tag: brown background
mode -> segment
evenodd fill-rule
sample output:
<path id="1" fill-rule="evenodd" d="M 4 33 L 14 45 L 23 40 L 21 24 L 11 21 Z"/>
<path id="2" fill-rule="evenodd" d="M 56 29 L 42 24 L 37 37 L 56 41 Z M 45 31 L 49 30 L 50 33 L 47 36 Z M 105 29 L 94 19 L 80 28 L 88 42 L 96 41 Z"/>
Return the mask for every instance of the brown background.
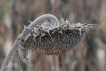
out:
<path id="1" fill-rule="evenodd" d="M 97 30 L 93 30 L 88 33 L 80 44 L 75 48 L 67 53 L 63 55 L 59 55 L 57 59 L 56 58 L 55 56 L 50 56 L 38 54 L 36 54 L 35 52 L 31 53 L 30 51 L 28 56 L 30 59 L 29 61 L 35 66 L 31 67 L 30 67 L 27 65 L 21 60 L 21 64 L 23 71 L 101 71 L 106 71 L 106 29 L 106 0 L 0 0 L 0 66 L 1 66 L 5 57 L 8 53 L 9 52 L 14 41 L 20 33 L 21 33 L 23 29 L 23 25 L 29 25 L 29 21 L 28 20 L 32 21 L 39 16 L 46 13 L 53 14 L 60 20 L 62 18 L 67 19 L 71 22 L 69 23 L 76 23 L 78 22 L 83 23 L 87 23 L 98 24 Z M 13 70 L 17 68 L 17 59 L 15 55 L 14 57 L 10 63 L 9 65 Z M 55 70 L 55 67 L 57 67 L 57 69 Z"/>

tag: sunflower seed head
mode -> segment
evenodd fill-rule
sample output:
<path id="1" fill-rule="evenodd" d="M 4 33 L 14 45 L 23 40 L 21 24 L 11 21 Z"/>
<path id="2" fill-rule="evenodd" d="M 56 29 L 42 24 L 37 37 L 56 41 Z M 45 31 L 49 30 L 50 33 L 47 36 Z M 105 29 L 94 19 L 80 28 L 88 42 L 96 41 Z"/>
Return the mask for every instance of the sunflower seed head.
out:
<path id="1" fill-rule="evenodd" d="M 27 36 L 25 41 L 23 42 L 27 43 L 28 47 L 28 48 L 35 49 L 37 53 L 40 53 L 50 55 L 54 54 L 56 55 L 65 53 L 73 48 L 79 44 L 82 40 L 84 36 L 84 34 L 85 32 L 94 28 L 94 25 L 92 24 L 84 24 L 78 23 L 74 24 L 70 24 L 68 20 L 64 21 L 64 19 L 61 19 L 60 22 L 59 26 L 57 28 L 55 22 L 52 21 L 52 20 L 49 22 L 47 21 L 40 25 L 37 25 L 36 29 L 34 31 L 36 32 L 33 32 L 33 35 L 29 35 Z"/>

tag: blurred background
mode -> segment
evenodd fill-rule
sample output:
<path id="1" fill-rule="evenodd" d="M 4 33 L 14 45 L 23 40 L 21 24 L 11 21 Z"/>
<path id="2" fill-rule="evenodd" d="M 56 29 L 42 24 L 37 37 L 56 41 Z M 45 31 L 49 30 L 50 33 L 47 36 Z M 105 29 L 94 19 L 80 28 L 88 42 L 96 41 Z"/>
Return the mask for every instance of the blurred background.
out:
<path id="1" fill-rule="evenodd" d="M 17 37 L 22 31 L 24 26 L 22 25 L 28 25 L 30 24 L 28 20 L 32 21 L 35 19 L 39 16 L 47 13 L 55 15 L 59 20 L 62 18 L 67 19 L 71 22 L 69 23 L 79 23 L 77 22 L 83 23 L 98 24 L 97 30 L 93 30 L 88 33 L 83 40 L 77 47 L 70 51 L 65 54 L 60 55 L 56 56 L 50 55 L 36 54 L 36 52 L 31 52 L 29 49 L 29 53 L 28 56 L 29 60 L 33 65 L 33 67 L 30 67 L 22 61 L 20 57 L 20 61 L 21 65 L 23 71 L 106 71 L 106 0 L 0 0 L 0 68 L 2 64 L 4 60 L 4 59 L 9 52 L 13 43 Z M 16 55 L 15 55 L 9 64 L 9 67 L 13 69 L 15 71 L 15 70 L 18 66 L 17 65 L 17 59 Z"/>

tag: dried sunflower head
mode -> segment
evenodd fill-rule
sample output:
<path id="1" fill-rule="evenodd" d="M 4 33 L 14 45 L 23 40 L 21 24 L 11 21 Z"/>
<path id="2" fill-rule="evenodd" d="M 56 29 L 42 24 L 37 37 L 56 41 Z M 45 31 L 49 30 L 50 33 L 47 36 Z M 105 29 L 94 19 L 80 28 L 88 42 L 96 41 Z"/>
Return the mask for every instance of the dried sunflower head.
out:
<path id="1" fill-rule="evenodd" d="M 52 19 L 51 21 L 47 21 L 43 22 L 43 24 L 35 26 L 37 27 L 32 28 L 30 33 L 25 37 L 24 36 L 24 40 L 22 42 L 28 46 L 26 47 L 33 49 L 38 53 L 49 55 L 54 55 L 63 54 L 70 50 L 79 44 L 82 40 L 84 36 L 85 32 L 86 32 L 94 28 L 94 25 L 92 24 L 84 24 L 78 23 L 74 24 L 70 24 L 68 20 L 64 21 L 64 19 L 61 19 L 60 24 L 57 28 L 54 21 L 53 23 Z"/>

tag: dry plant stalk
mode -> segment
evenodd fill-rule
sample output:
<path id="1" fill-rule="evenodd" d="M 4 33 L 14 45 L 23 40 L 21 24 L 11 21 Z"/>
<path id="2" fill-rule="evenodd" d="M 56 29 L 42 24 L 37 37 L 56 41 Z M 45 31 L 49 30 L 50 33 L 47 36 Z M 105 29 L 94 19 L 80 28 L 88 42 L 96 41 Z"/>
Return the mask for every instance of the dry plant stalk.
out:
<path id="1" fill-rule="evenodd" d="M 41 16 L 36 19 L 32 22 L 29 23 L 32 23 L 28 26 L 29 27 L 25 26 L 23 31 L 16 40 L 12 47 L 11 51 L 9 53 L 6 57 L 4 61 L 0 71 L 6 71 L 3 69 L 7 68 L 8 64 L 15 53 L 18 49 L 20 44 L 22 47 L 21 49 L 23 53 L 23 58 L 26 58 L 27 60 L 27 54 L 28 54 L 27 50 L 29 49 L 33 49 L 34 50 L 38 53 L 40 53 L 48 55 L 56 55 L 65 53 L 73 48 L 79 44 L 82 40 L 86 32 L 95 28 L 93 24 L 84 24 L 78 23 L 74 24 L 70 24 L 68 20 L 64 21 L 64 19 L 61 19 L 59 23 L 58 19 L 53 15 L 49 14 L 45 14 Z"/>

